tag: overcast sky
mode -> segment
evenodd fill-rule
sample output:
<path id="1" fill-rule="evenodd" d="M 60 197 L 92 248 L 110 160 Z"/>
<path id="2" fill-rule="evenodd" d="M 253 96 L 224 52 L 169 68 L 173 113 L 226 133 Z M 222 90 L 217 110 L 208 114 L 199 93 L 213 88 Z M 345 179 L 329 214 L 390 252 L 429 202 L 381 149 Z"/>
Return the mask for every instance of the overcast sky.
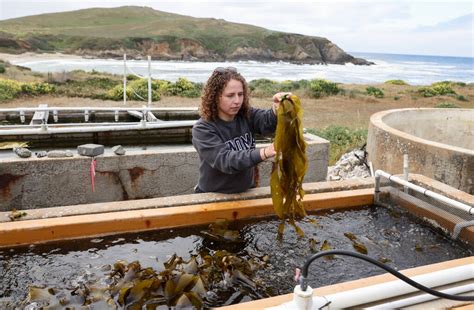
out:
<path id="1" fill-rule="evenodd" d="M 0 20 L 43 13 L 67 11 L 93 7 L 114 7 L 128 5 L 147 6 L 159 10 L 197 17 L 208 17 L 221 18 L 229 21 L 255 25 L 274 30 L 326 37 L 347 52 L 373 52 L 428 55 L 464 56 L 474 57 L 474 32 L 473 28 L 474 4 L 472 0 L 435 1 L 415 0 L 406 1 L 390 0 L 367 0 L 363 1 L 345 0 L 260 0 L 208 1 L 186 0 L 145 1 L 139 0 L 107 0 L 97 1 L 83 0 L 79 1 L 65 0 L 58 1 L 40 0 L 0 0 Z"/>

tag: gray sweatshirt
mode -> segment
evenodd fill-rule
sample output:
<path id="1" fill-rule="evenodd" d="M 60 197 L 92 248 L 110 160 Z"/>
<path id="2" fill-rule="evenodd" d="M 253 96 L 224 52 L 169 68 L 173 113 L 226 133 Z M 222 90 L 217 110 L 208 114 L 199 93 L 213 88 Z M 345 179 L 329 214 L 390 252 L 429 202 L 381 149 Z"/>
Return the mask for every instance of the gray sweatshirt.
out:
<path id="1" fill-rule="evenodd" d="M 192 142 L 199 155 L 200 161 L 200 174 L 198 184 L 199 190 L 205 192 L 236 193 L 245 191 L 254 186 L 254 166 L 261 162 L 260 151 L 255 148 L 255 142 L 254 133 L 263 134 L 263 135 L 273 133 L 276 128 L 277 119 L 272 110 L 266 110 L 251 108 L 250 118 L 237 115 L 234 120 L 228 122 L 218 119 L 215 121 L 208 122 L 201 118 L 194 126 L 192 130 Z"/>

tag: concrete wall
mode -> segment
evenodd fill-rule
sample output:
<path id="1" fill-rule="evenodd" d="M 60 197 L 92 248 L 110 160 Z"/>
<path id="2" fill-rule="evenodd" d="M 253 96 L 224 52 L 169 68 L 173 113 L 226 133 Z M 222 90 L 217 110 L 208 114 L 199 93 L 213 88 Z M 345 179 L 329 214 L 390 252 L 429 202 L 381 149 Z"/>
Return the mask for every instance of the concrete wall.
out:
<path id="1" fill-rule="evenodd" d="M 373 164 L 375 169 L 381 169 L 390 173 L 398 174 L 403 172 L 403 154 L 409 154 L 409 173 L 418 173 L 454 187 L 470 194 L 474 194 L 474 110 L 464 109 L 403 109 L 385 111 L 374 114 L 370 120 L 367 145 L 367 150 L 369 154 L 369 159 Z"/>
<path id="2" fill-rule="evenodd" d="M 127 155 L 117 156 L 107 150 L 105 154 L 96 158 L 97 163 L 95 181 L 95 193 L 91 191 L 90 165 L 92 159 L 76 155 L 71 158 L 39 158 L 21 159 L 17 157 L 0 158 L 0 211 L 7 211 L 13 208 L 20 209 L 27 209 L 128 200 L 179 195 L 192 193 L 197 182 L 199 159 L 193 147 L 189 146 L 150 147 L 146 150 L 127 150 Z M 307 155 L 309 162 L 309 166 L 304 182 L 315 182 L 325 180 L 327 174 L 329 142 L 313 135 L 306 135 L 308 143 Z M 266 162 L 260 164 L 260 186 L 268 186 L 272 163 Z"/>

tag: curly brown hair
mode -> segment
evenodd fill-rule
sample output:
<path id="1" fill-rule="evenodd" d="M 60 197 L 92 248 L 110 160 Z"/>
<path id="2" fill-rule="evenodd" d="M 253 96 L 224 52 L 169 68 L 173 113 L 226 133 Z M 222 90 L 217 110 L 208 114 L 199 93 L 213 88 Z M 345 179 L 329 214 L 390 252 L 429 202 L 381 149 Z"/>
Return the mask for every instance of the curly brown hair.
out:
<path id="1" fill-rule="evenodd" d="M 244 77 L 238 72 L 229 70 L 219 71 L 214 70 L 214 71 L 209 78 L 205 86 L 201 100 L 200 115 L 207 121 L 215 121 L 218 116 L 218 106 L 219 100 L 226 86 L 230 80 L 236 80 L 242 82 L 244 95 L 243 103 L 237 115 L 249 116 L 250 109 L 248 85 Z"/>

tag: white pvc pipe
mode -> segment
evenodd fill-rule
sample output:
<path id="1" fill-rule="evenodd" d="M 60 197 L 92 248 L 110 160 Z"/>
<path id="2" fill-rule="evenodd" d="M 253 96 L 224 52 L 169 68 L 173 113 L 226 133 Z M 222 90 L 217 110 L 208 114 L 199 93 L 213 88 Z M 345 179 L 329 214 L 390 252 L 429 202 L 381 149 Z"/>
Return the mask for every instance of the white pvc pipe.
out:
<path id="1" fill-rule="evenodd" d="M 192 120 L 187 121 L 169 121 L 157 123 L 147 122 L 149 123 L 141 123 L 130 125 L 118 125 L 114 124 L 109 126 L 98 125 L 100 126 L 74 127 L 55 127 L 51 126 L 46 128 L 30 128 L 22 129 L 0 130 L 0 136 L 15 135 L 41 135 L 59 133 L 86 133 L 99 132 L 114 131 L 137 130 L 162 129 L 169 128 L 191 127 L 198 121 Z"/>
<path id="2" fill-rule="evenodd" d="M 378 194 L 380 190 L 380 177 L 386 178 L 390 181 L 407 187 L 414 191 L 435 199 L 440 201 L 451 206 L 464 211 L 471 215 L 474 215 L 474 207 L 468 205 L 444 196 L 424 188 L 416 185 L 397 177 L 385 172 L 381 170 L 377 170 L 375 173 L 376 183 L 375 193 L 376 203 L 378 200 Z"/>
<path id="3" fill-rule="evenodd" d="M 389 282 L 333 294 L 323 296 L 326 300 L 331 301 L 330 308 L 340 309 L 341 308 L 355 307 L 355 306 L 378 301 L 403 295 L 418 291 L 416 288 L 400 280 Z M 413 280 L 427 287 L 434 287 L 456 283 L 467 280 L 472 279 L 474 274 L 474 266 L 471 264 L 461 266 L 412 277 Z"/>
<path id="4" fill-rule="evenodd" d="M 120 111 L 124 112 L 131 111 L 142 111 L 145 109 L 142 107 L 46 107 L 42 108 L 36 107 L 32 107 L 30 108 L 10 108 L 0 109 L 0 113 L 4 113 L 13 112 L 20 113 L 20 115 L 25 112 L 48 111 L 75 111 L 84 112 L 85 110 L 96 111 L 111 111 L 109 112 Z M 146 111 L 157 112 L 167 112 L 174 111 L 178 112 L 189 111 L 198 111 L 198 107 L 183 107 L 179 108 L 163 107 L 157 108 L 145 108 Z"/>
<path id="5" fill-rule="evenodd" d="M 418 304 L 436 299 L 439 299 L 439 297 L 429 294 L 425 294 L 416 296 L 395 301 L 381 304 L 372 307 L 364 308 L 365 309 L 398 309 L 400 308 Z M 456 295 L 474 291 L 474 284 L 468 284 L 459 286 L 439 291 L 447 294 Z"/>

